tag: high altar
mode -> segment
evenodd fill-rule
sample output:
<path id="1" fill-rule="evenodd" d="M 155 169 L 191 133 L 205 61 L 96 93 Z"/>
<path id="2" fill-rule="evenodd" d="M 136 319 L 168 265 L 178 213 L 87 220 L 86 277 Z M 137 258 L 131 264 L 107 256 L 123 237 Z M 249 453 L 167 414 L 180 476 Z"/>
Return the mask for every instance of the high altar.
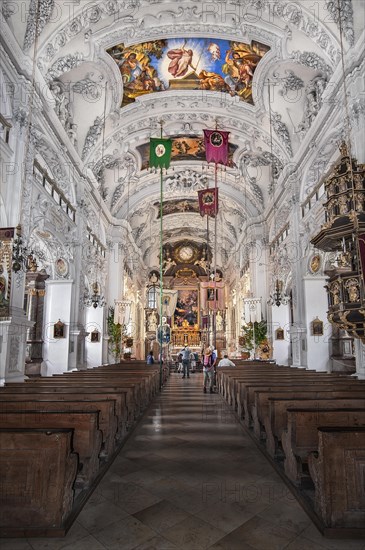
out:
<path id="1" fill-rule="evenodd" d="M 220 348 L 224 347 L 225 313 L 225 285 L 223 281 L 221 272 L 209 277 L 209 268 L 208 263 L 211 255 L 204 245 L 199 247 L 195 244 L 184 241 L 171 246 L 165 245 L 164 249 L 162 315 L 171 328 L 170 352 L 174 353 L 186 345 L 199 352 L 205 344 L 215 342 Z M 151 323 L 152 318 L 159 317 L 160 297 L 160 289 L 156 279 L 152 286 L 156 289 L 156 298 L 155 309 L 147 309 L 150 321 L 146 326 L 147 330 L 147 342 L 154 340 L 155 323 Z M 147 292 L 151 292 L 151 284 Z"/>

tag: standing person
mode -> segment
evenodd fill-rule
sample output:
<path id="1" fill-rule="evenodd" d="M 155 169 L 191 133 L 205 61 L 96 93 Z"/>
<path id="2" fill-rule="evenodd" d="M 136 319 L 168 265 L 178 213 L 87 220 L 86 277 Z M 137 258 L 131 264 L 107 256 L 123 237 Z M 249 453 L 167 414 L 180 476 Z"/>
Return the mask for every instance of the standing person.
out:
<path id="1" fill-rule="evenodd" d="M 228 355 L 224 355 L 223 359 L 220 360 L 217 366 L 218 368 L 221 367 L 233 367 L 237 366 L 228 358 Z"/>
<path id="2" fill-rule="evenodd" d="M 206 394 L 208 379 L 209 381 L 209 385 L 210 393 L 213 393 L 214 377 L 214 360 L 211 348 L 207 347 L 204 352 L 203 357 L 203 363 L 204 383 L 203 390 Z"/>
<path id="3" fill-rule="evenodd" d="M 182 378 L 186 378 L 185 377 L 189 378 L 189 370 L 190 356 L 191 352 L 190 348 L 186 345 L 181 351 L 182 357 L 183 370 L 183 374 Z"/>
<path id="4" fill-rule="evenodd" d="M 152 350 L 148 353 L 146 363 L 147 361 L 147 365 L 153 365 L 154 363 L 153 351 Z"/>
<path id="5" fill-rule="evenodd" d="M 196 368 L 197 360 L 196 355 L 193 351 L 190 356 L 190 360 L 191 372 L 195 372 Z"/>

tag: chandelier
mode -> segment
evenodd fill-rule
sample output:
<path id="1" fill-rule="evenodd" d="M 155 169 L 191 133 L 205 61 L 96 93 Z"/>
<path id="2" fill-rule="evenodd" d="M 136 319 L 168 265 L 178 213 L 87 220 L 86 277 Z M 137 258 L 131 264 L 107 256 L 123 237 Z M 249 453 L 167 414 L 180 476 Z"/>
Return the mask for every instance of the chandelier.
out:
<path id="1" fill-rule="evenodd" d="M 278 307 L 281 305 L 287 305 L 290 300 L 290 297 L 286 295 L 283 291 L 283 282 L 278 279 L 276 279 L 275 287 L 273 292 L 271 293 L 268 302 L 267 300 L 268 305 L 275 305 Z"/>
<path id="2" fill-rule="evenodd" d="M 12 253 L 12 270 L 16 273 L 23 269 L 23 271 L 30 271 L 34 272 L 37 270 L 38 266 L 32 250 L 29 253 L 27 248 L 24 244 L 21 234 L 21 227 L 19 224 L 16 228 L 16 235 L 14 239 Z"/>
<path id="3" fill-rule="evenodd" d="M 98 307 L 103 307 L 107 304 L 103 295 L 101 295 L 100 290 L 98 283 L 94 282 L 92 286 L 92 294 L 86 294 L 85 297 L 84 302 L 87 307 L 91 307 L 91 306 L 95 309 Z"/>

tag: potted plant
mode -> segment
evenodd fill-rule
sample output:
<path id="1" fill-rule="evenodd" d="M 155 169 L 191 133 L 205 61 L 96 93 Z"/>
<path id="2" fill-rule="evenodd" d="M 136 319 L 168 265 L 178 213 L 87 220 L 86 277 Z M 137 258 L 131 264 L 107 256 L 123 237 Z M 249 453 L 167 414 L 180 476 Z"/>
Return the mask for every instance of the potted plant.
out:
<path id="1" fill-rule="evenodd" d="M 107 322 L 109 338 L 108 348 L 109 352 L 113 357 L 116 363 L 120 361 L 121 349 L 122 325 L 114 322 L 114 307 L 109 307 L 109 314 L 107 318 Z"/>
<path id="2" fill-rule="evenodd" d="M 267 321 L 263 321 L 257 322 L 256 320 L 253 324 L 252 322 L 242 326 L 242 331 L 243 333 L 241 342 L 242 342 L 245 352 L 250 354 L 251 358 L 254 358 L 258 354 L 261 359 L 261 346 L 265 343 L 267 343 Z"/>

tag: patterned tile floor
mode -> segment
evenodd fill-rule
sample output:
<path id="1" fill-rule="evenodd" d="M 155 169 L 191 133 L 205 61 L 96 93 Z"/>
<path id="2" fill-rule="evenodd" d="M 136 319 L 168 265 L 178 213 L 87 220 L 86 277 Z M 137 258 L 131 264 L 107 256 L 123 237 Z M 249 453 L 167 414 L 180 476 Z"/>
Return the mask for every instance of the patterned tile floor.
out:
<path id="1" fill-rule="evenodd" d="M 219 395 L 202 394 L 202 374 L 195 374 L 184 380 L 177 374 L 172 374 L 161 395 L 157 397 L 95 491 L 65 538 L 59 539 L 0 539 L 0 550 L 180 550 L 243 550 L 365 550 L 365 541 L 327 539 L 322 536 L 298 504 L 282 481 L 231 413 Z"/>

